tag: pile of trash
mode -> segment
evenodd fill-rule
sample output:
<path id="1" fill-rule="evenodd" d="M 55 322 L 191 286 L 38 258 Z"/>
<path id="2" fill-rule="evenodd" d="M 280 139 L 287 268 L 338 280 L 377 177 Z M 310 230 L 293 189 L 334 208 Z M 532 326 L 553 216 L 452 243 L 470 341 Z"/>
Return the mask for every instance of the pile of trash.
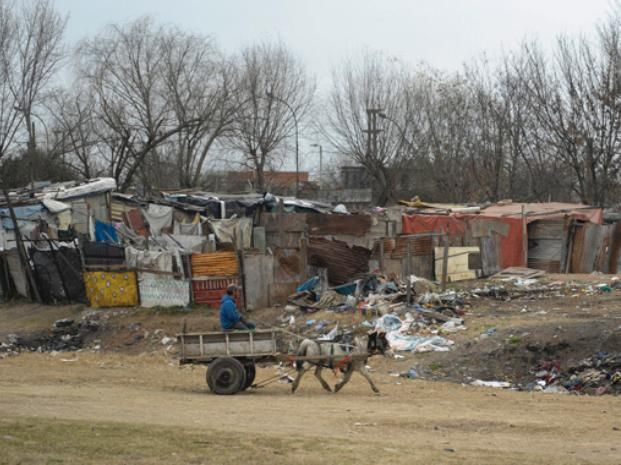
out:
<path id="1" fill-rule="evenodd" d="M 385 330 L 387 334 L 387 339 L 393 351 L 427 352 L 432 351 L 449 351 L 454 342 L 439 335 L 444 328 L 447 332 L 454 332 L 460 329 L 465 329 L 462 318 L 452 318 L 437 327 L 437 322 L 432 318 L 425 317 L 425 313 L 417 313 L 416 317 L 411 313 L 407 312 L 403 321 L 396 314 L 387 314 L 379 318 L 369 325 L 377 329 Z"/>
<path id="2" fill-rule="evenodd" d="M 376 273 L 371 273 L 351 282 L 330 288 L 317 275 L 298 286 L 295 293 L 289 297 L 289 304 L 298 308 L 305 313 L 313 313 L 323 309 L 335 312 L 358 311 L 363 315 L 377 317 L 391 313 L 406 312 L 413 304 L 445 312 L 451 312 L 451 316 L 463 315 L 464 299 L 465 294 L 459 296 L 454 290 L 440 294 L 436 292 L 436 285 L 429 280 L 412 275 L 404 281 L 396 278 Z"/>
<path id="3" fill-rule="evenodd" d="M 20 340 L 19 336 L 15 334 L 8 334 L 5 340 L 0 341 L 0 359 L 6 358 L 10 356 L 17 355 L 20 350 L 19 348 Z"/>
<path id="4" fill-rule="evenodd" d="M 369 329 L 381 329 L 387 332 L 387 337 L 393 351 L 409 351 L 416 352 L 448 350 L 454 342 L 442 337 L 465 328 L 463 318 L 466 304 L 463 296 L 453 291 L 437 293 L 435 284 L 427 279 L 411 276 L 405 282 L 373 272 L 350 283 L 330 288 L 317 276 L 301 284 L 289 299 L 289 304 L 285 308 L 280 320 L 283 326 L 287 326 L 292 330 L 299 330 L 306 337 L 329 341 L 339 341 L 354 331 L 356 327 L 340 329 L 327 319 L 306 319 L 305 325 L 296 324 L 296 316 L 315 313 L 321 310 L 338 313 L 345 312 L 357 312 L 366 319 L 359 325 Z"/>
<path id="5" fill-rule="evenodd" d="M 613 353 L 599 352 L 591 357 L 584 359 L 575 365 L 562 372 L 559 361 L 545 361 L 539 364 L 534 371 L 536 381 L 528 385 L 527 389 L 548 392 L 554 392 L 584 394 L 588 395 L 621 394 L 621 353 Z"/>
<path id="6" fill-rule="evenodd" d="M 51 328 L 47 333 L 31 338 L 25 337 L 21 337 L 15 334 L 9 334 L 4 341 L 0 342 L 0 358 L 16 355 L 23 351 L 36 352 L 70 351 L 82 349 L 87 335 L 95 332 L 99 329 L 100 325 L 98 321 L 86 318 L 76 321 L 68 318 L 57 320 L 53 323 Z"/>

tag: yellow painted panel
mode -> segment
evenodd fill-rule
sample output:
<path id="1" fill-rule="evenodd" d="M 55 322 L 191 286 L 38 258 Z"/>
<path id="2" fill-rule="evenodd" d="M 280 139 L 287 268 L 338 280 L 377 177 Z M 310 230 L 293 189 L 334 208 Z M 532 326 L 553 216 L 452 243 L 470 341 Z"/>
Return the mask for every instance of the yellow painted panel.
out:
<path id="1" fill-rule="evenodd" d="M 136 277 L 136 273 L 128 271 L 113 272 L 105 271 L 94 271 L 92 272 L 85 272 L 83 276 L 86 289 L 86 293 L 91 307 L 95 308 L 108 307 L 132 307 L 137 305 L 138 301 L 138 291 Z"/>
<path id="2" fill-rule="evenodd" d="M 468 269 L 468 255 L 471 253 L 480 253 L 479 247 L 449 247 L 448 255 L 447 278 L 447 282 L 453 282 L 465 280 L 475 279 L 478 277 L 476 271 Z M 442 274 L 444 247 L 435 247 L 435 267 L 436 279 L 440 281 Z"/>

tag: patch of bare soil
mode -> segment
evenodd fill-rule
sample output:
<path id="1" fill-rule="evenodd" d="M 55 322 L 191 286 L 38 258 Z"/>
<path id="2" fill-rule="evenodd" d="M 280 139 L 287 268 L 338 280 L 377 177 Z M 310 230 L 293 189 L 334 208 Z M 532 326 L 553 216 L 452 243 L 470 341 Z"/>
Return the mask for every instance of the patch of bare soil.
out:
<path id="1" fill-rule="evenodd" d="M 288 385 L 278 383 L 231 397 L 214 396 L 207 391 L 204 368 L 180 368 L 162 354 L 138 357 L 116 354 L 71 353 L 27 354 L 0 361 L 0 447 L 3 451 L 0 464 L 33 463 L 104 464 L 139 463 L 197 463 L 356 464 L 379 460 L 393 464 L 442 463 L 480 464 L 485 463 L 521 464 L 528 463 L 561 464 L 587 463 L 614 464 L 619 462 L 621 430 L 619 399 L 613 396 L 584 398 L 492 390 L 448 383 L 396 379 L 383 373 L 389 370 L 384 358 L 372 358 L 373 375 L 383 394 L 374 397 L 364 379 L 357 377 L 336 396 L 324 392 L 313 377 L 305 377 L 297 394 L 290 394 Z M 259 379 L 273 375 L 273 368 L 259 369 Z M 329 373 L 326 378 L 333 384 L 337 380 Z"/>

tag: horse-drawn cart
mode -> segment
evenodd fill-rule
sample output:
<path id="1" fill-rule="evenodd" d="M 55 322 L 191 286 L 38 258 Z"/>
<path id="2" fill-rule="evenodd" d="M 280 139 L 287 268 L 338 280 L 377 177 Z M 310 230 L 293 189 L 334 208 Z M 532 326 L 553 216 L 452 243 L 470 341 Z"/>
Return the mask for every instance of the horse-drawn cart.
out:
<path id="1" fill-rule="evenodd" d="M 247 389 L 254 383 L 256 372 L 256 362 L 310 362 L 316 364 L 321 364 L 334 368 L 342 366 L 347 363 L 367 355 L 346 354 L 339 356 L 326 355 L 316 356 L 302 356 L 284 353 L 280 350 L 284 343 L 282 330 L 274 329 L 265 330 L 222 332 L 184 333 L 177 335 L 180 346 L 180 364 L 200 364 L 209 365 L 206 376 L 207 384 L 212 392 L 223 395 L 231 395 Z"/>
<path id="2" fill-rule="evenodd" d="M 202 364 L 209 365 L 206 377 L 208 385 L 211 391 L 217 394 L 229 395 L 245 390 L 253 384 L 256 372 L 255 362 L 259 360 L 275 360 L 278 354 L 278 330 L 258 330 L 252 331 L 189 333 L 182 333 L 177 336 L 180 343 L 180 364 Z"/>

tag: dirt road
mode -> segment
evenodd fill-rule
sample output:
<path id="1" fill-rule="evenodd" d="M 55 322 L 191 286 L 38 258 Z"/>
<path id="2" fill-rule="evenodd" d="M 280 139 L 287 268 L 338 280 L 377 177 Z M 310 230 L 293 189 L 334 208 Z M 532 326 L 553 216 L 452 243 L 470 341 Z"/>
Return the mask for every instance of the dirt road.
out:
<path id="1" fill-rule="evenodd" d="M 305 378 L 297 395 L 290 395 L 288 385 L 274 384 L 263 389 L 227 398 L 209 394 L 204 379 L 204 369 L 179 368 L 161 356 L 140 357 L 110 354 L 62 353 L 55 356 L 48 354 L 28 354 L 0 361 L 0 451 L 0 464 L 61 463 L 75 464 L 178 463 L 363 464 L 367 463 L 406 464 L 456 463 L 621 464 L 621 400 L 617 397 L 583 397 L 501 391 L 453 384 L 400 379 L 384 374 L 384 359 L 374 360 L 374 377 L 383 393 L 374 397 L 364 380 L 355 376 L 351 384 L 336 396 L 323 392 L 312 375 Z M 274 374 L 273 368 L 260 369 L 258 379 Z M 328 374 L 331 385 L 336 380 Z"/>

